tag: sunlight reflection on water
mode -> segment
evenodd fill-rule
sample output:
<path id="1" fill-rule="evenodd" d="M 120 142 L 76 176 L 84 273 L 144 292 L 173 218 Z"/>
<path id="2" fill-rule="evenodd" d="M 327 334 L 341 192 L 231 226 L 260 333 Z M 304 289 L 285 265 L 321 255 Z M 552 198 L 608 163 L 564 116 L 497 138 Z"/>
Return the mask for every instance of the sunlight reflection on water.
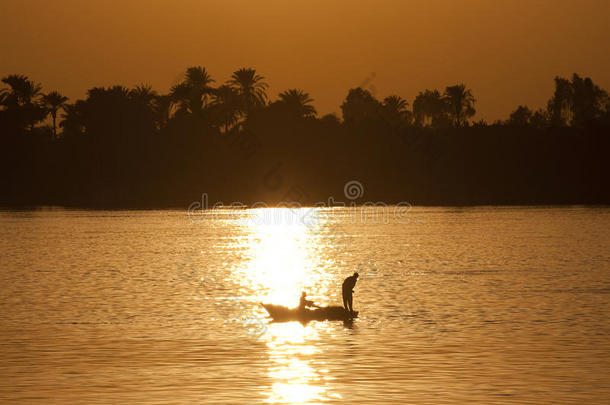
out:
<path id="1" fill-rule="evenodd" d="M 309 212 L 310 208 L 297 209 L 283 208 L 252 210 L 249 217 L 242 219 L 251 236 L 248 241 L 247 262 L 244 269 L 233 273 L 250 287 L 259 292 L 257 299 L 264 302 L 296 308 L 301 291 L 307 291 L 309 298 L 322 302 L 321 297 L 327 297 L 330 280 L 328 276 L 318 270 L 314 258 L 315 252 L 310 248 L 315 241 L 310 228 L 303 220 L 304 211 Z M 310 360 L 311 355 L 319 353 L 321 349 L 313 345 L 320 338 L 316 328 L 304 326 L 297 322 L 271 324 L 262 337 L 269 349 L 269 376 L 274 382 L 267 402 L 276 403 L 305 404 L 314 401 L 322 401 L 328 398 L 323 377 Z"/>
<path id="2" fill-rule="evenodd" d="M 321 349 L 311 344 L 320 339 L 315 328 L 308 328 L 296 322 L 280 324 L 273 324 L 269 332 L 264 338 L 269 349 L 269 375 L 273 380 L 272 390 L 269 396 L 269 402 L 298 403 L 308 403 L 323 400 L 326 396 L 325 387 L 320 384 L 322 379 L 320 373 L 310 362 L 311 355 L 319 353 Z"/>
<path id="3" fill-rule="evenodd" d="M 0 402 L 109 404 L 114 403 L 419 403 L 605 403 L 610 393 L 610 352 L 609 333 L 610 210 L 606 208 L 528 208 L 524 207 L 430 208 L 416 210 L 420 221 L 408 223 L 355 222 L 352 209 L 271 209 L 206 212 L 194 223 L 181 211 L 54 211 L 0 212 L 2 255 L 0 278 Z M 355 293 L 355 306 L 362 314 L 351 326 L 339 322 L 271 323 L 260 302 L 296 306 L 301 290 L 320 305 L 341 305 L 340 282 L 358 268 L 362 272 Z"/>
<path id="4" fill-rule="evenodd" d="M 309 296 L 321 298 L 327 296 L 329 276 L 320 271 L 317 265 L 315 254 L 312 248 L 316 241 L 309 229 L 300 219 L 299 210 L 286 208 L 252 210 L 249 216 L 240 220 L 249 235 L 247 242 L 247 250 L 245 254 L 248 260 L 238 265 L 233 274 L 244 283 L 246 288 L 252 288 L 260 294 L 256 297 L 262 302 L 266 302 L 293 307 L 297 306 L 301 291 L 307 290 Z"/>

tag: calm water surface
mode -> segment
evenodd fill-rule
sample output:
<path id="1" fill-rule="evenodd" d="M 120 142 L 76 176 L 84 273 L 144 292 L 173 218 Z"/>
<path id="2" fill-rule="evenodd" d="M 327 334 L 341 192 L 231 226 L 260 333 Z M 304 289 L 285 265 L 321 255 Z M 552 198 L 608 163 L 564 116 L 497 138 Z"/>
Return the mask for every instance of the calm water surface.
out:
<path id="1" fill-rule="evenodd" d="M 0 403 L 130 403 L 144 404 L 245 403 L 411 403 L 415 404 L 512 403 L 608 403 L 610 396 L 610 208 L 418 208 L 396 218 L 392 209 L 274 209 L 213 211 L 189 216 L 183 211 L 5 211 L 0 214 Z M 295 305 L 303 288 L 319 304 L 340 304 L 340 282 L 357 269 L 361 275 L 356 287 L 355 306 L 362 314 L 352 325 L 340 322 L 270 323 L 260 302 Z"/>

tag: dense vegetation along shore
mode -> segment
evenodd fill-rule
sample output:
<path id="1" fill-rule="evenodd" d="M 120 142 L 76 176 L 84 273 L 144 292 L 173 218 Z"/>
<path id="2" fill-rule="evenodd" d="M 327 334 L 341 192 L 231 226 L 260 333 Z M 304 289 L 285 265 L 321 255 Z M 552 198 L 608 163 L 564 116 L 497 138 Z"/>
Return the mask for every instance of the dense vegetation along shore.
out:
<path id="1" fill-rule="evenodd" d="M 544 109 L 533 110 L 519 105 L 505 121 L 494 122 L 474 121 L 475 101 L 472 91 L 463 85 L 419 92 L 411 104 L 397 95 L 378 100 L 365 88 L 351 88 L 341 106 L 342 118 L 332 114 L 318 117 L 311 97 L 301 89 L 288 89 L 269 101 L 265 79 L 253 69 L 241 68 L 225 84 L 217 84 L 202 67 L 188 68 L 183 81 L 172 88 L 169 94 L 160 94 L 144 84 L 131 89 L 120 86 L 90 88 L 85 99 L 71 102 L 57 91 L 44 92 L 41 85 L 22 75 L 6 75 L 0 95 L 1 188 L 0 205 L 16 207 L 50 205 L 108 208 L 186 207 L 205 193 L 210 205 L 216 202 L 267 203 L 292 202 L 311 204 L 331 198 L 338 202 L 407 202 L 417 205 L 570 204 L 609 204 L 610 101 L 607 93 L 585 77 L 555 78 L 555 90 Z M 354 180 L 362 184 L 364 193 L 354 200 L 345 199 L 344 184 Z"/>

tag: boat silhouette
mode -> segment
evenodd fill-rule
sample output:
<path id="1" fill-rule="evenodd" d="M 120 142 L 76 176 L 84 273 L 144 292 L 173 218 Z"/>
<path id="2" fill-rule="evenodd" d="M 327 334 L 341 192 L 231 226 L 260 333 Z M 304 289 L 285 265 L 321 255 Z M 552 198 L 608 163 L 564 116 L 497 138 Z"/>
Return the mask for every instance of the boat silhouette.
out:
<path id="1" fill-rule="evenodd" d="M 290 308 L 278 305 L 260 303 L 266 309 L 273 321 L 280 322 L 297 321 L 305 323 L 311 321 L 348 321 L 358 317 L 358 311 L 351 312 L 340 306 L 335 306 L 321 307 L 313 309 L 301 308 Z"/>

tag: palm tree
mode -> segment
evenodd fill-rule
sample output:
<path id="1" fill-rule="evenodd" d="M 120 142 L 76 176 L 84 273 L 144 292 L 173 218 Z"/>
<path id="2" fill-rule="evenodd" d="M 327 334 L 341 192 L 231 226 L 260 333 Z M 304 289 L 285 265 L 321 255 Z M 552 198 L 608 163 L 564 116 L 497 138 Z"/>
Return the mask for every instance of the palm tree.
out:
<path id="1" fill-rule="evenodd" d="M 459 128 L 467 123 L 467 118 L 474 116 L 475 112 L 474 106 L 475 100 L 470 89 L 466 89 L 465 84 L 458 84 L 460 85 L 450 86 L 445 88 L 444 98 L 448 106 L 450 114 L 452 115 L 455 126 Z"/>
<path id="2" fill-rule="evenodd" d="M 85 117 L 86 101 L 82 100 L 77 100 L 74 104 L 66 104 L 63 108 L 64 112 L 61 119 L 59 126 L 63 128 L 63 132 L 62 134 L 64 138 L 71 137 L 73 138 L 84 134 L 85 128 Z"/>
<path id="3" fill-rule="evenodd" d="M 299 89 L 290 89 L 279 94 L 279 99 L 278 103 L 283 105 L 286 107 L 299 118 L 313 118 L 317 113 L 316 109 L 311 104 L 314 100 L 306 93 Z"/>
<path id="4" fill-rule="evenodd" d="M 115 85 L 107 88 L 101 87 L 93 87 L 87 91 L 87 101 L 96 100 L 94 101 L 101 100 L 108 103 L 111 98 L 124 101 L 129 99 L 130 91 L 129 89 L 121 85 Z"/>
<path id="5" fill-rule="evenodd" d="M 426 90 L 418 94 L 413 102 L 413 112 L 416 124 L 420 126 L 436 125 L 444 123 L 446 120 L 446 114 L 447 106 L 445 101 L 438 90 Z"/>
<path id="6" fill-rule="evenodd" d="M 132 108 L 133 103 L 130 99 L 130 90 L 124 86 L 118 85 L 107 87 L 96 87 L 92 88 L 87 91 L 87 97 L 83 106 L 83 116 L 87 134 L 94 142 L 98 142 L 109 145 L 113 143 L 117 145 L 126 140 L 133 134 L 127 127 L 136 117 Z"/>
<path id="7" fill-rule="evenodd" d="M 172 107 L 174 103 L 173 97 L 169 94 L 165 94 L 163 95 L 156 95 L 153 103 L 152 108 L 155 118 L 156 124 L 158 129 L 160 129 L 166 125 L 170 118 L 171 114 Z"/>
<path id="8" fill-rule="evenodd" d="M 383 101 L 383 105 L 390 111 L 401 113 L 406 110 L 408 106 L 408 102 L 399 96 L 395 95 L 387 96 Z"/>
<path id="9" fill-rule="evenodd" d="M 63 109 L 66 105 L 68 98 L 55 91 L 50 92 L 50 93 L 43 95 L 41 101 L 47 112 L 51 114 L 53 126 L 53 135 L 54 139 L 57 139 L 56 123 L 57 113 L 59 109 Z"/>
<path id="10" fill-rule="evenodd" d="M 145 106 L 151 107 L 155 101 L 157 99 L 158 95 L 156 91 L 152 89 L 152 87 L 148 85 L 141 84 L 136 86 L 136 87 L 129 91 L 129 95 L 131 99 Z"/>
<path id="11" fill-rule="evenodd" d="M 136 136 L 142 136 L 142 133 L 147 132 L 143 129 L 160 129 L 161 125 L 157 111 L 157 103 L 159 95 L 150 85 L 140 84 L 129 91 L 128 97 L 130 102 L 128 108 L 130 112 L 129 123 L 134 125 L 136 129 L 133 130 L 131 135 Z"/>
<path id="12" fill-rule="evenodd" d="M 242 111 L 247 115 L 254 109 L 264 106 L 267 100 L 266 89 L 268 88 L 268 84 L 263 81 L 264 77 L 256 73 L 255 69 L 249 68 L 241 68 L 233 73 L 228 83 L 232 87 L 236 90 L 241 102 Z"/>
<path id="13" fill-rule="evenodd" d="M 407 120 L 407 117 L 410 115 L 407 109 L 408 105 L 407 101 L 396 95 L 392 95 L 385 98 L 382 104 L 386 117 L 390 123 L 394 124 L 398 124 Z"/>
<path id="14" fill-rule="evenodd" d="M 9 103 L 13 103 L 18 106 L 23 106 L 36 100 L 40 96 L 42 87 L 41 85 L 30 80 L 24 75 L 11 74 L 3 78 L 2 82 L 8 85 L 10 89 L 3 89 L 2 93 L 6 102 Z"/>
<path id="15" fill-rule="evenodd" d="M 29 127 L 31 131 L 36 123 L 45 118 L 45 110 L 39 103 L 39 99 L 41 95 L 42 86 L 38 83 L 29 80 L 27 76 L 14 74 L 2 78 L 2 82 L 10 87 L 0 91 L 2 104 L 8 109 L 18 110 L 16 115 L 20 117 L 21 124 L 24 128 Z"/>
<path id="16" fill-rule="evenodd" d="M 208 96 L 212 95 L 214 90 L 210 85 L 214 81 L 204 67 L 197 66 L 188 68 L 185 75 L 185 80 L 171 88 L 171 94 L 174 101 L 180 104 L 180 108 L 193 114 L 201 113 L 204 107 L 208 102 Z"/>
<path id="17" fill-rule="evenodd" d="M 228 132 L 238 123 L 241 116 L 240 103 L 240 98 L 236 90 L 228 85 L 222 85 L 215 90 L 211 106 L 217 124 L 223 132 Z"/>

